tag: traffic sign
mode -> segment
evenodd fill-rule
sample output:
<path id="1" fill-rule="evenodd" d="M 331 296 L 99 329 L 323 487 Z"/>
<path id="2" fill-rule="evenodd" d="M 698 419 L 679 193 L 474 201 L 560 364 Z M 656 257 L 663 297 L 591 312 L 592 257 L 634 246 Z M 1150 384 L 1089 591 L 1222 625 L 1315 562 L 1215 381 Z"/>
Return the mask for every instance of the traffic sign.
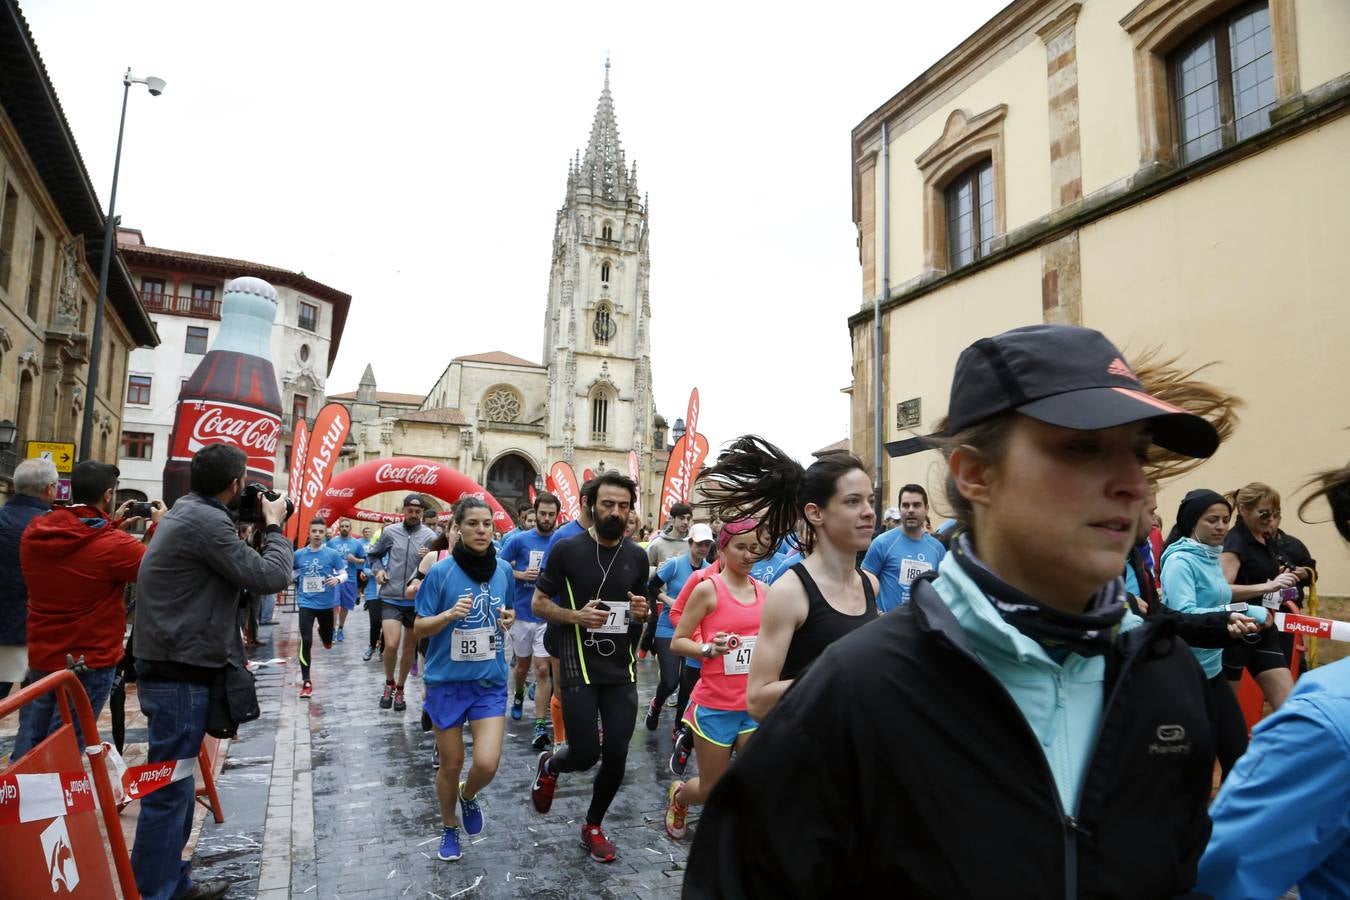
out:
<path id="1" fill-rule="evenodd" d="M 26 459 L 43 458 L 51 460 L 55 465 L 58 472 L 65 474 L 70 473 L 75 459 L 75 444 L 66 442 L 27 441 Z"/>

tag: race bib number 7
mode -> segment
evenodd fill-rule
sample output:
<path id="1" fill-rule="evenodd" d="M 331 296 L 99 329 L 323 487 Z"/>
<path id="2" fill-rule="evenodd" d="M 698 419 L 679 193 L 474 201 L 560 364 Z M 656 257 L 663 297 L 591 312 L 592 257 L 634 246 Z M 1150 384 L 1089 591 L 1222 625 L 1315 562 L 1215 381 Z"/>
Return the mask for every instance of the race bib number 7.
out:
<path id="1" fill-rule="evenodd" d="M 589 629 L 594 633 L 618 634 L 625 633 L 629 626 L 629 618 L 630 602 L 615 602 L 605 601 L 608 607 L 606 620 L 604 624 L 596 628 Z"/>
<path id="2" fill-rule="evenodd" d="M 302 592 L 308 594 L 320 593 L 325 590 L 324 579 L 322 576 L 304 576 L 302 579 Z"/>
<path id="3" fill-rule="evenodd" d="M 724 673 L 726 675 L 748 675 L 754 647 L 756 642 L 756 636 L 741 637 L 739 646 L 722 657 Z"/>
<path id="4" fill-rule="evenodd" d="M 451 637 L 451 660 L 457 662 L 474 662 L 492 660 L 495 656 L 498 633 L 494 627 L 473 629 L 455 629 Z"/>

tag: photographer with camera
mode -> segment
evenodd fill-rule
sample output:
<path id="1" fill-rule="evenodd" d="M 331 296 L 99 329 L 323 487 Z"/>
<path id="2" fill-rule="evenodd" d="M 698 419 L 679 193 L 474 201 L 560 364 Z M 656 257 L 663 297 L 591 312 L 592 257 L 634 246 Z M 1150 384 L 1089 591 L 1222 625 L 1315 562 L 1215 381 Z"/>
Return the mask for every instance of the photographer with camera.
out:
<path id="1" fill-rule="evenodd" d="M 117 663 L 121 659 L 126 626 L 125 585 L 136 580 L 146 545 L 127 532 L 149 518 L 156 524 L 166 511 L 162 503 L 125 503 L 112 512 L 120 471 L 116 466 L 88 459 L 75 465 L 71 474 L 72 507 L 59 507 L 34 520 L 22 536 L 19 559 L 28 589 L 28 651 L 30 680 L 35 681 L 67 666 L 67 656 L 84 664 L 75 668 L 97 719 L 109 697 Z M 56 709 L 56 695 L 50 692 L 22 708 L 12 759 L 17 760 L 63 723 Z M 83 747 L 83 738 L 76 720 L 76 736 Z"/>
<path id="2" fill-rule="evenodd" d="M 196 759 L 214 706 L 218 706 L 222 681 L 229 700 L 235 700 L 240 676 L 250 683 L 236 619 L 240 589 L 264 593 L 284 591 L 291 579 L 293 553 L 281 527 L 288 515 L 288 499 L 245 483 L 247 456 L 234 445 L 214 444 L 204 447 L 190 460 L 189 493 L 179 498 L 159 523 L 158 531 L 143 560 L 138 581 L 138 613 L 134 641 L 140 705 L 148 720 L 148 763 Z M 140 894 L 147 900 L 219 898 L 229 890 L 228 879 L 193 884 L 182 853 L 191 829 L 194 805 L 194 783 L 183 778 L 142 798 L 131 862 Z M 229 508 L 238 499 L 241 521 L 260 519 L 266 533 L 260 553 L 239 539 Z"/>

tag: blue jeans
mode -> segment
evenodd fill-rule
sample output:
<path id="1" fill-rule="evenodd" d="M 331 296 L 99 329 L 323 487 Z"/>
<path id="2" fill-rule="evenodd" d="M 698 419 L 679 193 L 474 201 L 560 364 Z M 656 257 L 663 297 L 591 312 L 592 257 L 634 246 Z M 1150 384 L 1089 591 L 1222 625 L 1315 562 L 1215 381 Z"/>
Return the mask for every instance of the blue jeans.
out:
<path id="1" fill-rule="evenodd" d="M 260 612 L 259 616 L 260 624 L 273 624 L 273 617 L 276 600 L 276 594 L 263 594 L 260 599 Z"/>
<path id="2" fill-rule="evenodd" d="M 21 708 L 19 729 L 16 736 L 12 759 L 17 760 L 26 754 L 35 746 L 64 724 L 63 719 L 57 708 L 57 694 L 51 691 Z M 116 669 L 115 665 L 103 668 L 92 669 L 77 675 L 87 695 L 96 722 L 109 697 Z M 82 752 L 85 745 L 79 722 L 72 709 L 72 714 L 77 742 Z M 29 669 L 29 683 L 33 683 L 52 673 L 47 671 Z"/>
<path id="3" fill-rule="evenodd" d="M 195 788 L 193 779 L 186 778 L 170 784 L 141 799 L 131 863 L 138 889 L 144 900 L 172 900 L 191 889 L 190 863 L 181 859 L 193 822 Z M 148 762 L 171 762 L 181 759 L 196 759 L 205 733 L 209 693 L 209 686 L 190 683 L 140 680 L 136 686 L 141 709 L 148 719 Z"/>

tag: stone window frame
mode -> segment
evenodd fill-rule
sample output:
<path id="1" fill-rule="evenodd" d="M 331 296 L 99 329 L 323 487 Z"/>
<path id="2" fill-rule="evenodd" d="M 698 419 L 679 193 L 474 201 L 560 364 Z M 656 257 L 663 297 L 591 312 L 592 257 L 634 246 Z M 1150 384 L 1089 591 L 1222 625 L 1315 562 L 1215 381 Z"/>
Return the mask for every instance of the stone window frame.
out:
<path id="1" fill-rule="evenodd" d="M 615 315 L 615 306 L 607 299 L 602 299 L 595 305 L 591 320 L 590 336 L 592 345 L 597 348 L 608 348 L 618 337 L 619 325 Z M 602 338 L 598 333 L 602 322 L 608 323 L 607 336 Z"/>
<path id="2" fill-rule="evenodd" d="M 493 385 L 484 391 L 480 408 L 482 412 L 482 417 L 490 422 L 510 424 L 522 422 L 525 414 L 525 401 L 520 391 L 512 385 L 505 383 L 499 383 Z M 510 394 L 516 400 L 517 412 L 513 418 L 494 418 L 489 411 L 489 399 L 499 393 Z"/>
<path id="3" fill-rule="evenodd" d="M 598 383 L 588 393 L 587 404 L 590 427 L 591 445 L 608 446 L 612 429 L 611 415 L 617 396 L 605 383 Z M 604 421 L 597 421 L 598 416 Z"/>
<path id="4" fill-rule="evenodd" d="M 1008 110 L 1007 104 L 999 104 L 973 116 L 968 110 L 959 108 L 952 111 L 945 122 L 942 135 L 914 160 L 923 178 L 924 251 L 925 269 L 931 273 L 945 273 L 950 270 L 947 225 L 946 187 L 956 178 L 987 158 L 993 165 L 994 201 L 994 238 L 1006 234 L 1006 226 L 1004 125 Z"/>
<path id="5" fill-rule="evenodd" d="M 1141 166 L 1147 168 L 1155 166 L 1177 167 L 1179 158 L 1169 55 L 1201 30 L 1232 11 L 1252 4 L 1252 0 L 1145 0 L 1118 22 L 1134 42 L 1135 80 Z M 1279 108 L 1300 96 L 1294 0 L 1266 0 L 1270 18 L 1276 97 L 1276 107 L 1271 118 L 1278 118 Z"/>

